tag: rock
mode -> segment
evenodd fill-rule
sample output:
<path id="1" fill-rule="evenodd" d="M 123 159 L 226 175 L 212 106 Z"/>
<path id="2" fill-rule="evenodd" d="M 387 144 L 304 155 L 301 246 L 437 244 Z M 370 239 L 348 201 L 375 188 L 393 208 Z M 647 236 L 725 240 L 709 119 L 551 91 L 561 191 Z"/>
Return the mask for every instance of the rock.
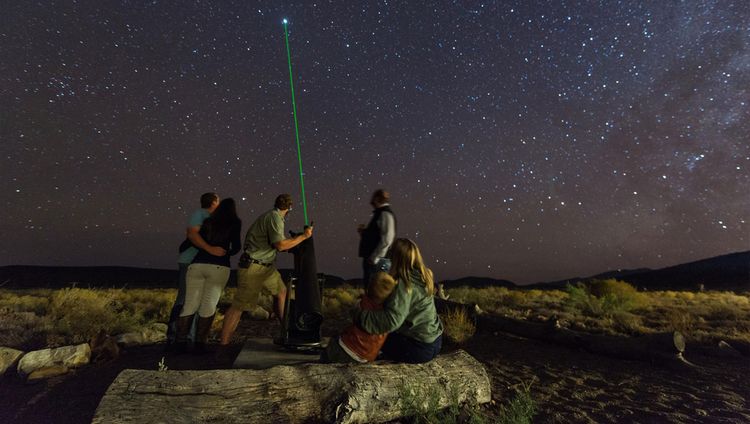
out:
<path id="1" fill-rule="evenodd" d="M 154 323 L 142 328 L 140 331 L 121 334 L 116 337 L 117 344 L 126 347 L 159 343 L 166 340 L 167 325 L 163 323 Z"/>
<path id="2" fill-rule="evenodd" d="M 59 365 L 63 365 L 69 368 L 81 366 L 89 363 L 91 352 L 88 342 L 80 345 L 67 346 L 54 349 L 46 349 L 29 352 L 24 355 L 19 361 L 17 369 L 19 374 L 23 375 L 27 375 L 38 369 L 48 367 Z"/>
<path id="3" fill-rule="evenodd" d="M 269 319 L 270 315 L 268 311 L 263 308 L 259 306 L 256 306 L 250 313 L 251 318 L 257 320 L 265 320 Z"/>
<path id="4" fill-rule="evenodd" d="M 27 378 L 27 381 L 31 381 L 49 378 L 65 374 L 69 372 L 69 368 L 63 365 L 54 365 L 52 366 L 39 368 L 30 373 Z"/>
<path id="5" fill-rule="evenodd" d="M 25 352 L 7 347 L 0 347 L 0 377 L 6 372 L 8 368 L 13 367 L 23 354 Z"/>

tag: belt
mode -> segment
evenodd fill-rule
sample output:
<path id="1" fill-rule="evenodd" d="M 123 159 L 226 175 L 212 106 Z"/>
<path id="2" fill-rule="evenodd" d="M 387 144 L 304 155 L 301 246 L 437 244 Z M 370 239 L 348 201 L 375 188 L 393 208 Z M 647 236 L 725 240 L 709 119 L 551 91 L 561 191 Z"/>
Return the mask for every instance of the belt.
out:
<path id="1" fill-rule="evenodd" d="M 273 263 L 267 263 L 251 258 L 246 258 L 248 259 L 243 259 L 240 264 L 240 267 L 244 268 L 248 268 L 250 264 L 257 264 L 265 267 L 269 267 L 273 265 Z"/>

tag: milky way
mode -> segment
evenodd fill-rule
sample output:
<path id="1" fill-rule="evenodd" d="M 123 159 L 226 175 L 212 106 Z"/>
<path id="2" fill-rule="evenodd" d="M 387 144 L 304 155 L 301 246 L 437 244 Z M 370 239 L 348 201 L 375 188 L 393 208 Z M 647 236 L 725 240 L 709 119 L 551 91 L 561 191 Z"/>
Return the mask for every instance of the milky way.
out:
<path id="1" fill-rule="evenodd" d="M 617 268 L 659 267 L 750 248 L 750 4 L 744 1 L 418 2 L 87 2 L 17 1 L 3 6 L 0 30 L 0 178 L 6 216 L 2 221 L 1 264 L 82 265 L 120 265 L 173 268 L 188 216 L 205 190 L 236 199 L 245 227 L 282 192 L 300 194 L 282 18 L 289 18 L 289 32 L 309 215 L 314 220 L 319 271 L 350 278 L 360 275 L 356 227 L 370 218 L 369 195 L 380 186 L 391 190 L 401 236 L 415 238 L 438 279 L 475 275 L 529 282 L 585 275 Z M 300 230 L 303 220 L 299 201 L 288 221 L 288 228 Z"/>

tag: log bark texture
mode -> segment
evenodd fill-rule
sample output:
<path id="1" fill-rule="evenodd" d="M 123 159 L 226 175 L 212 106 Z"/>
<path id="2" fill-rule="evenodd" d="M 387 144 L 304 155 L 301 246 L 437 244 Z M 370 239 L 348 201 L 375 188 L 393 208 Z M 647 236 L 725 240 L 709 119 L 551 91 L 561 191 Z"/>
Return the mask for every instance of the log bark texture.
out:
<path id="1" fill-rule="evenodd" d="M 483 365 L 463 350 L 437 357 L 427 364 L 401 364 L 383 363 L 360 365 L 334 364 L 309 364 L 293 366 L 279 366 L 264 370 L 153 371 L 143 370 L 125 370 L 120 373 L 102 398 L 92 422 L 97 423 L 173 422 L 178 423 L 210 422 L 215 423 L 300 423 L 305 422 L 346 423 L 385 422 L 401 417 L 403 406 L 400 399 L 405 390 L 412 391 L 427 404 L 429 396 L 437 397 L 439 407 L 444 408 L 455 402 L 480 404 L 489 402 L 491 393 L 489 377 Z"/>

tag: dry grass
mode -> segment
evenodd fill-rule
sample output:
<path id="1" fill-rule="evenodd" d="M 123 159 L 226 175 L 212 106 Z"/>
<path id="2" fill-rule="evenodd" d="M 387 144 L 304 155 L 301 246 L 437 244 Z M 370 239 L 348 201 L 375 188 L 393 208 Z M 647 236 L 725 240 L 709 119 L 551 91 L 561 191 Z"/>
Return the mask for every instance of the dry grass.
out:
<path id="1" fill-rule="evenodd" d="M 344 285 L 337 288 L 325 289 L 322 301 L 323 305 L 323 312 L 325 319 L 342 320 L 349 321 L 351 308 L 359 299 L 363 292 L 362 290 L 348 285 Z"/>
<path id="2" fill-rule="evenodd" d="M 486 288 L 476 289 L 461 287 L 446 290 L 452 300 L 465 303 L 476 303 L 484 310 L 513 318 L 540 321 L 555 317 L 564 325 L 575 330 L 609 334 L 634 335 L 667 331 L 681 331 L 690 340 L 702 342 L 713 342 L 724 339 L 737 339 L 750 341 L 750 293 L 737 294 L 730 292 L 686 292 L 666 291 L 640 292 L 625 282 L 614 280 L 603 280 L 589 285 L 568 287 L 566 291 L 558 290 L 530 290 L 499 288 Z"/>
<path id="3" fill-rule="evenodd" d="M 476 327 L 473 321 L 468 315 L 464 309 L 457 308 L 449 310 L 446 314 L 441 314 L 441 319 L 444 326 L 444 336 L 451 342 L 460 344 L 463 343 L 472 337 L 476 331 Z"/>
<path id="4" fill-rule="evenodd" d="M 115 334 L 130 331 L 153 322 L 166 322 L 176 295 L 176 290 L 160 289 L 93 289 L 68 288 L 59 290 L 0 290 L 0 346 L 24 348 L 39 348 L 87 341 L 102 330 L 110 334 Z"/>
<path id="5" fill-rule="evenodd" d="M 623 281 L 606 280 L 592 285 L 570 287 L 566 290 L 528 290 L 500 288 L 454 288 L 446 290 L 453 301 L 478 304 L 483 310 L 519 319 L 542 321 L 554 317 L 563 325 L 575 330 L 609 334 L 635 335 L 663 331 L 681 331 L 689 340 L 711 342 L 724 339 L 738 339 L 750 342 L 750 293 L 737 294 L 729 292 L 679 292 L 671 291 L 639 292 Z M 153 322 L 166 322 L 176 294 L 175 289 L 91 289 L 70 288 L 59 290 L 34 289 L 30 290 L 0 290 L 0 345 L 25 349 L 46 347 L 85 341 L 101 330 L 111 334 L 128 331 Z M 351 309 L 362 293 L 361 289 L 345 286 L 324 290 L 323 311 L 326 320 L 349 322 Z M 459 344 L 474 332 L 469 318 L 448 313 L 442 317 L 446 330 L 446 336 Z M 229 288 L 219 303 L 230 304 L 235 289 Z M 271 310 L 271 297 L 265 296 L 259 301 L 262 307 Z M 221 325 L 222 317 L 219 313 L 214 323 L 215 329 Z"/>

